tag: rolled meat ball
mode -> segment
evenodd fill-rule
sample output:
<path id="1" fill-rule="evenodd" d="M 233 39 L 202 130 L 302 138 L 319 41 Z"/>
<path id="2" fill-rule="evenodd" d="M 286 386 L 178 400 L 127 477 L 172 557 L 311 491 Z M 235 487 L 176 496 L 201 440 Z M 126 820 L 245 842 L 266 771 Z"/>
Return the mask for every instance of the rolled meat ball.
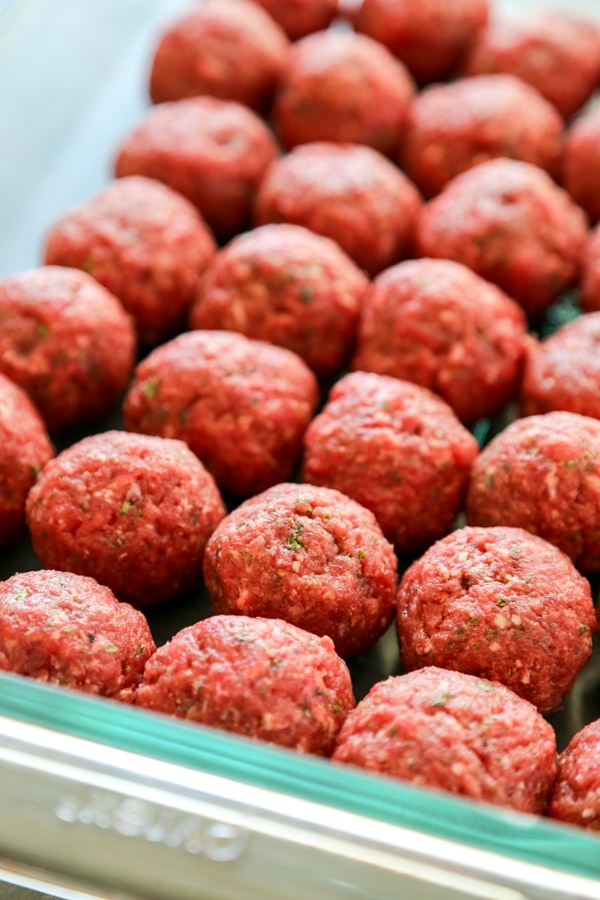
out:
<path id="1" fill-rule="evenodd" d="M 403 666 L 408 671 L 434 665 L 501 682 L 545 713 L 555 710 L 569 693 L 579 672 L 591 656 L 596 620 L 589 582 L 579 574 L 568 557 L 553 545 L 519 528 L 497 527 L 467 527 L 455 531 L 429 548 L 403 575 L 397 597 L 397 621 Z"/>
<path id="2" fill-rule="evenodd" d="M 503 685 L 473 676 L 432 667 L 405 675 L 393 677 L 376 685 L 348 716 L 338 736 L 332 759 L 337 762 L 351 765 L 420 785 L 523 812 L 541 814 L 556 774 L 556 740 L 553 728 L 529 702 L 519 697 Z"/>
<path id="3" fill-rule="evenodd" d="M 328 28 L 338 12 L 338 0 L 254 0 L 262 7 L 278 22 L 292 40 L 297 40 L 308 34 Z"/>
<path id="4" fill-rule="evenodd" d="M 353 349 L 361 305 L 368 286 L 367 278 L 335 242 L 296 225 L 277 224 L 264 226 L 240 235 L 216 255 L 200 286 L 190 314 L 190 327 L 198 329 L 224 329 L 243 333 L 249 337 L 279 345 L 295 352 L 319 375 L 330 375 L 346 364 Z"/>
<path id="5" fill-rule="evenodd" d="M 267 12 L 247 0 L 203 0 L 176 20 L 161 36 L 153 58 L 150 80 L 150 95 L 154 103 L 178 100 L 200 95 L 209 95 L 225 100 L 235 101 L 257 110 L 267 107 L 287 57 L 289 44 L 283 31 Z"/>
<path id="6" fill-rule="evenodd" d="M 26 498 L 40 471 L 54 455 L 54 450 L 47 433 L 43 420 L 25 392 L 0 373 L 0 549 L 18 540 L 24 532 Z"/>
<path id="7" fill-rule="evenodd" d="M 473 465 L 466 506 L 467 520 L 470 525 L 487 527 L 500 525 L 522 528 L 552 543 L 568 555 L 582 573 L 590 574 L 600 571 L 600 533 L 597 526 L 600 516 L 600 481 L 599 477 L 600 441 L 600 420 L 559 410 L 514 421 L 484 449 Z"/>
<path id="8" fill-rule="evenodd" d="M 600 26 L 594 20 L 566 10 L 543 8 L 508 17 L 500 15 L 493 17 L 474 45 L 465 65 L 465 71 L 472 75 L 506 73 L 519 77 L 533 86 L 568 120 L 590 99 L 600 77 Z"/>
<path id="9" fill-rule="evenodd" d="M 526 322 L 521 308 L 498 288 L 478 276 L 465 266 L 449 260 L 422 259 L 400 263 L 377 276 L 363 302 L 356 352 L 351 368 L 395 377 L 421 385 L 440 395 L 463 423 L 470 425 L 483 417 L 493 416 L 518 393 L 526 346 Z"/>
<path id="10" fill-rule="evenodd" d="M 273 109 L 274 122 L 281 141 L 287 149 L 300 144 L 319 141 L 365 144 L 386 155 L 394 152 L 405 129 L 410 102 L 414 93 L 414 84 L 406 68 L 380 44 L 365 36 L 343 31 L 330 30 L 311 35 L 294 45 L 281 77 Z"/>
<path id="11" fill-rule="evenodd" d="M 114 171 L 118 178 L 139 174 L 160 181 L 183 195 L 195 205 L 219 240 L 226 240 L 247 225 L 255 193 L 268 166 L 277 153 L 275 140 L 265 124 L 253 111 L 240 104 L 205 96 L 164 103 L 151 109 L 144 118 L 125 138 L 117 152 Z"/>
<path id="12" fill-rule="evenodd" d="M 127 430 L 183 440 L 211 472 L 222 490 L 240 496 L 249 496 L 290 477 L 302 451 L 302 438 L 317 404 L 318 388 L 315 376 L 296 355 L 287 350 L 231 333 L 215 331 L 193 331 L 182 335 L 156 349 L 139 364 L 126 397 L 123 412 Z"/>
<path id="13" fill-rule="evenodd" d="M 304 752 L 327 756 L 331 753 L 335 738 L 348 713 L 355 705 L 349 671 L 328 637 L 317 637 L 283 620 L 222 615 L 208 618 L 180 631 L 147 662 L 136 702 L 138 706 L 198 723 Z"/>
<path id="14" fill-rule="evenodd" d="M 357 32 L 368 35 L 381 43 L 406 64 L 419 82 L 424 83 L 444 80 L 453 74 L 484 28 L 488 19 L 488 0 L 418 0 L 362 0 L 351 15 L 352 22 Z"/>
<path id="15" fill-rule="evenodd" d="M 94 420 L 112 411 L 121 399 L 133 370 L 137 341 L 133 322 L 117 298 L 84 272 L 56 266 L 48 266 L 14 275 L 0 281 L 0 370 L 28 393 L 51 431 Z"/>
<path id="16" fill-rule="evenodd" d="M 473 463 L 478 451 L 476 439 L 461 424 L 448 405 L 425 388 L 390 377 L 362 372 L 353 372 L 336 383 L 323 410 L 311 423 L 306 433 L 303 466 L 304 481 L 337 489 L 373 512 L 383 532 L 400 554 L 420 553 L 434 541 L 448 532 L 463 504 Z"/>
<path id="17" fill-rule="evenodd" d="M 421 206 L 421 198 L 415 186 L 387 159 L 370 147 L 348 144 L 317 142 L 296 147 L 287 155 L 273 162 L 266 172 L 255 200 L 254 220 L 257 225 L 285 222 L 303 226 L 319 234 L 332 238 L 362 268 L 372 275 L 413 254 L 416 225 Z"/>
<path id="18" fill-rule="evenodd" d="M 185 328 L 188 311 L 202 274 L 216 250 L 214 239 L 198 212 L 185 198 L 159 182 L 140 176 L 130 176 L 113 182 L 94 197 L 61 216 L 50 228 L 45 251 L 45 264 L 81 268 L 116 296 L 134 319 L 140 342 L 145 345 L 154 345 L 167 339 Z"/>
<path id="19" fill-rule="evenodd" d="M 208 543 L 204 565 L 205 582 L 214 613 L 258 616 L 284 620 L 313 633 L 330 637 L 339 655 L 345 658 L 365 651 L 385 632 L 392 619 L 396 586 L 396 559 L 391 546 L 385 539 L 371 512 L 337 491 L 306 484 L 280 484 L 244 502 L 221 523 Z"/>
<path id="20" fill-rule="evenodd" d="M 125 600 L 140 608 L 171 599 L 197 587 L 201 582 L 204 551 L 208 538 L 225 514 L 225 509 L 213 478 L 184 442 L 149 436 L 110 431 L 88 437 L 70 446 L 45 466 L 27 498 L 26 515 L 35 553 L 45 567 L 92 577 L 112 590 L 119 600 Z"/>
<path id="21" fill-rule="evenodd" d="M 466 265 L 485 279 L 494 283 L 520 303 L 530 318 L 538 317 L 561 293 L 578 279 L 583 248 L 587 233 L 587 220 L 584 213 L 561 188 L 556 185 L 544 171 L 528 163 L 509 159 L 495 159 L 481 164 L 452 179 L 440 194 L 425 207 L 418 223 L 418 249 L 421 256 L 452 259 Z"/>
<path id="22" fill-rule="evenodd" d="M 600 312 L 585 314 L 564 325 L 555 333 L 541 342 L 529 341 L 521 388 L 521 409 L 524 416 L 538 415 L 557 410 L 563 410 L 600 419 L 600 360 L 598 354 L 598 346 L 600 342 Z"/>
<path id="23" fill-rule="evenodd" d="M 572 197 L 586 212 L 593 223 L 599 222 L 600 213 L 600 105 L 594 105 L 591 109 L 575 120 L 567 132 L 564 149 L 562 171 L 562 184 Z"/>
<path id="24" fill-rule="evenodd" d="M 557 177 L 563 148 L 563 122 L 556 109 L 533 88 L 514 76 L 498 74 L 460 79 L 449 84 L 429 86 L 411 104 L 407 126 L 401 142 L 399 159 L 403 168 L 427 198 L 438 194 L 451 179 L 476 165 L 493 158 L 506 157 L 534 164 Z"/>
<path id="25" fill-rule="evenodd" d="M 548 803 L 547 816 L 564 823 L 596 831 L 600 830 L 600 773 L 598 763 L 600 756 L 600 719 L 589 723 L 576 733 L 558 759 L 558 774 Z"/>
<path id="26" fill-rule="evenodd" d="M 0 584 L 0 669 L 29 677 L 36 680 L 130 703 L 141 680 L 145 665 L 156 649 L 148 624 L 143 614 L 129 605 L 118 601 L 110 589 L 97 583 L 94 579 L 66 572 L 42 570 L 17 574 Z"/>

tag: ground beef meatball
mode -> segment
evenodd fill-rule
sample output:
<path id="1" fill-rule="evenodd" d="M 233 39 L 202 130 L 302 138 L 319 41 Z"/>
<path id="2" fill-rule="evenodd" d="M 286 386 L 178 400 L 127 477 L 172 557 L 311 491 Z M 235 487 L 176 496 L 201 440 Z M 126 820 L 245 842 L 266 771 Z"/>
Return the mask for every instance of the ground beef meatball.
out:
<path id="1" fill-rule="evenodd" d="M 148 112 L 145 118 L 124 140 L 116 158 L 115 171 L 117 176 L 142 175 L 163 182 L 189 199 L 199 210 L 219 239 L 224 240 L 240 230 L 248 220 L 255 192 L 264 173 L 277 151 L 274 139 L 264 123 L 249 109 L 239 104 L 210 97 L 198 97 L 159 105 Z"/>
<path id="2" fill-rule="evenodd" d="M 522 414 L 527 416 L 545 413 L 555 410 L 564 410 L 600 419 L 600 357 L 598 353 L 600 342 L 600 311 L 582 316 L 562 326 L 558 332 L 540 343 L 530 341 L 528 350 L 521 389 Z"/>
<path id="3" fill-rule="evenodd" d="M 192 328 L 223 329 L 241 332 L 250 337 L 271 342 L 294 351 L 319 375 L 330 375 L 347 362 L 354 344 L 360 308 L 368 286 L 367 278 L 333 241 L 296 225 L 278 224 L 261 227 L 239 236 L 216 255 L 200 286 L 190 318 Z"/>
<path id="4" fill-rule="evenodd" d="M 354 26 L 357 31 L 368 35 L 386 46 L 405 63 L 421 83 L 443 80 L 454 72 L 465 54 L 479 36 L 488 19 L 488 0 L 412 0 L 363 0 L 352 17 Z"/>
<path id="5" fill-rule="evenodd" d="M 127 600 L 140 608 L 177 596 L 197 586 L 201 579 L 204 550 L 208 538 L 226 512 L 213 479 L 184 442 L 148 436 L 111 431 L 86 438 L 70 447 L 45 466 L 27 498 L 26 515 L 35 551 L 44 566 L 90 576 L 111 588 L 119 599 Z"/>
<path id="6" fill-rule="evenodd" d="M 532 318 L 542 313 L 562 291 L 578 278 L 582 250 L 587 232 L 585 213 L 541 169 L 528 163 L 507 159 L 496 159 L 481 164 L 453 179 L 439 195 L 424 208 L 417 228 L 420 255 L 453 259 L 468 266 L 481 276 L 496 284 L 518 301 Z"/>
<path id="7" fill-rule="evenodd" d="M 600 220 L 600 105 L 595 105 L 586 113 L 574 121 L 567 133 L 563 158 L 562 181 L 565 188 L 579 205 L 584 209 L 594 224 Z"/>
<path id="8" fill-rule="evenodd" d="M 600 532 L 597 525 L 600 520 L 600 421 L 573 413 L 560 411 L 525 418 L 512 423 L 486 447 L 474 464 L 467 500 L 467 519 L 469 524 L 481 526 L 503 525 L 522 528 L 547 540 L 565 552 L 583 573 L 600 572 Z"/>
<path id="9" fill-rule="evenodd" d="M 90 578 L 65 572 L 44 570 L 17 574 L 0 584 L 0 669 L 31 677 L 37 680 L 131 703 L 146 663 L 156 649 L 148 624 L 142 613 L 117 600 L 111 590 Z"/>
<path id="10" fill-rule="evenodd" d="M 590 97 L 600 77 L 600 27 L 593 21 L 559 9 L 542 9 L 508 18 L 498 16 L 491 21 L 473 48 L 465 68 L 469 74 L 509 73 L 518 76 L 533 86 L 556 107 L 564 118 L 569 118 L 577 112 Z"/>
<path id="11" fill-rule="evenodd" d="M 215 331 L 191 331 L 156 349 L 139 364 L 124 404 L 124 422 L 128 430 L 184 440 L 212 473 L 222 490 L 241 496 L 249 496 L 290 477 L 302 450 L 302 438 L 317 404 L 318 388 L 315 376 L 299 357 L 287 350 L 231 333 Z"/>
<path id="12" fill-rule="evenodd" d="M 357 145 L 320 142 L 297 147 L 289 154 L 273 162 L 267 171 L 256 198 L 255 209 L 255 223 L 259 225 L 281 222 L 296 223 L 335 240 L 360 267 L 372 275 L 410 255 L 414 248 L 415 227 L 421 206 L 420 195 L 412 183 L 388 160 L 372 148 Z"/>
<path id="13" fill-rule="evenodd" d="M 48 428 L 53 431 L 81 422 L 93 420 L 109 412 L 116 404 L 126 388 L 135 362 L 136 340 L 133 322 L 115 297 L 83 271 L 50 266 L 18 274 L 0 281 L 0 371 L 26 390 L 44 419 Z"/>
<path id="14" fill-rule="evenodd" d="M 483 417 L 495 415 L 518 391 L 526 342 L 524 315 L 520 307 L 495 286 L 485 281 L 463 265 L 447 260 L 423 259 L 403 262 L 379 275 L 365 298 L 359 330 L 358 348 L 352 364 L 352 368 L 391 376 L 421 385 L 439 394 L 465 424 L 471 424 Z"/>
<path id="15" fill-rule="evenodd" d="M 335 17 L 338 9 L 338 0 L 254 0 L 262 7 L 277 21 L 292 40 L 296 40 L 310 33 L 326 29 L 331 23 Z"/>
<path id="16" fill-rule="evenodd" d="M 62 216 L 50 229 L 45 252 L 45 263 L 83 269 L 116 296 L 134 319 L 141 344 L 153 345 L 167 339 L 185 327 L 188 310 L 202 273 L 215 251 L 214 239 L 193 205 L 183 197 L 160 183 L 144 177 L 132 176 L 114 181 L 96 196 Z"/>
<path id="17" fill-rule="evenodd" d="M 588 724 L 573 737 L 567 747 L 558 757 L 558 773 L 548 805 L 547 815 L 563 822 L 600 832 L 600 719 Z"/>
<path id="18" fill-rule="evenodd" d="M 361 372 L 355 372 L 342 378 L 332 389 L 327 405 L 311 424 L 305 436 L 303 475 L 305 481 L 330 487 L 343 492 L 374 513 L 385 535 L 401 553 L 415 553 L 423 550 L 450 529 L 456 514 L 461 508 L 468 482 L 471 466 L 477 454 L 477 443 L 444 402 L 424 388 L 394 378 Z"/>
<path id="19" fill-rule="evenodd" d="M 344 31 L 326 31 L 309 36 L 294 46 L 282 76 L 273 111 L 274 119 L 279 136 L 286 147 L 317 141 L 347 142 L 368 145 L 389 156 L 395 151 L 405 127 L 409 107 L 414 91 L 414 84 L 406 68 L 381 45 L 368 37 Z"/>
<path id="20" fill-rule="evenodd" d="M 509 75 L 492 75 L 461 79 L 450 84 L 434 85 L 424 90 L 411 105 L 407 129 L 401 144 L 400 163 L 426 197 L 434 197 L 455 176 L 486 160 L 499 157 L 508 157 L 535 164 L 556 176 L 561 158 L 563 123 L 558 111 L 534 89 L 519 79 Z"/>
<path id="21" fill-rule="evenodd" d="M 349 715 L 337 738 L 333 759 L 404 780 L 524 812 L 541 814 L 556 773 L 556 742 L 553 729 L 531 704 L 500 684 L 461 673 L 431 667 L 378 683 Z"/>
<path id="22" fill-rule="evenodd" d="M 454 532 L 428 549 L 404 574 L 397 597 L 397 622 L 403 665 L 407 671 L 433 665 L 499 681 L 546 713 L 557 708 L 570 691 L 580 670 L 590 657 L 596 620 L 589 582 L 578 573 L 568 557 L 551 544 L 519 528 L 479 528 L 467 527 Z"/>
<path id="23" fill-rule="evenodd" d="M 582 275 L 580 286 L 580 300 L 585 311 L 600 311 L 600 224 L 589 235 L 583 250 Z"/>
<path id="24" fill-rule="evenodd" d="M 23 523 L 26 497 L 40 470 L 54 456 L 54 449 L 46 432 L 44 422 L 24 391 L 0 373 L 0 548 L 20 538 Z"/>
<path id="25" fill-rule="evenodd" d="M 206 619 L 182 630 L 168 643 L 159 649 L 146 666 L 143 682 L 137 693 L 137 704 L 153 710 L 309 753 L 330 756 L 336 736 L 348 713 L 355 705 L 349 671 L 328 637 L 317 637 L 283 620 L 223 615 Z"/>
<path id="26" fill-rule="evenodd" d="M 177 100 L 200 95 L 210 95 L 225 100 L 232 100 L 256 109 L 264 109 L 268 104 L 288 54 L 288 40 L 284 32 L 266 12 L 247 0 L 203 0 L 173 23 L 162 36 L 154 55 L 150 79 L 150 95 L 154 103 Z"/>
<path id="27" fill-rule="evenodd" d="M 349 657 L 365 650 L 375 642 L 390 624 L 393 613 L 396 578 L 396 561 L 393 551 L 370 512 L 339 492 L 307 484 L 280 484 L 243 503 L 221 523 L 208 543 L 204 566 L 204 578 L 214 612 L 261 616 L 285 620 L 315 634 L 330 636 L 341 657 Z"/>

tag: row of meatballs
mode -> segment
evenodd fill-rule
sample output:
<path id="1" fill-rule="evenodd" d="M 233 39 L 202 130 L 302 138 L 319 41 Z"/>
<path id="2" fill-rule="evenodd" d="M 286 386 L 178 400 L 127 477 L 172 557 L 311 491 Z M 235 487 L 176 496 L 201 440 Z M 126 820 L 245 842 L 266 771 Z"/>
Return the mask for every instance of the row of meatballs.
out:
<path id="1" fill-rule="evenodd" d="M 216 528 L 204 558 L 210 590 L 212 570 L 221 566 L 223 575 L 213 599 L 215 615 L 184 629 L 157 650 L 144 615 L 91 578 L 48 569 L 17 575 L 0 584 L 0 668 L 300 751 L 330 756 L 336 761 L 525 812 L 542 813 L 585 827 L 598 828 L 597 752 L 600 746 L 600 722 L 587 726 L 557 759 L 555 733 L 539 712 L 556 699 L 588 658 L 595 621 L 589 586 L 559 549 L 517 528 L 464 528 L 438 543 L 407 571 L 395 599 L 395 561 L 372 516 L 338 492 L 306 485 L 281 485 L 242 505 L 243 518 L 222 522 L 244 536 L 227 544 L 228 529 Z M 336 649 L 363 628 L 374 607 L 396 603 L 403 658 L 409 673 L 376 684 L 356 707 L 349 670 Z M 352 622 L 339 604 L 338 643 L 293 624 L 289 619 L 325 619 L 314 597 L 317 582 L 332 613 L 332 580 L 345 591 Z M 220 612 L 235 568 L 242 584 L 235 615 Z M 273 604 L 291 618 L 271 617 L 272 580 L 282 581 L 289 596 Z M 362 596 L 352 584 L 357 559 Z M 259 597 L 268 598 L 259 612 L 254 611 Z M 492 679 L 497 669 L 505 683 Z"/>

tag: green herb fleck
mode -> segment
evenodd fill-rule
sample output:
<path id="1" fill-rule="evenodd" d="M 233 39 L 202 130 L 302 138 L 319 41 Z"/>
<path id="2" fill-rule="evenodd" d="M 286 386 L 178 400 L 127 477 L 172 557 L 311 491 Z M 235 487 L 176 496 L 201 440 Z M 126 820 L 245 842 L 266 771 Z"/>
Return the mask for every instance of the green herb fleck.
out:
<path id="1" fill-rule="evenodd" d="M 576 463 L 576 461 L 572 459 L 568 460 L 566 460 L 564 464 L 566 468 L 570 469 L 575 467 Z"/>
<path id="2" fill-rule="evenodd" d="M 388 730 L 388 735 L 391 739 L 392 738 L 396 737 L 398 733 L 398 727 L 394 726 Z"/>
<path id="3" fill-rule="evenodd" d="M 507 605 L 508 601 L 508 599 L 502 596 L 498 598 L 497 602 L 497 606 L 501 607 L 505 607 Z"/>
<path id="4" fill-rule="evenodd" d="M 279 670 L 284 662 L 283 658 L 274 658 L 271 662 L 269 667 L 273 670 Z"/>
<path id="5" fill-rule="evenodd" d="M 299 290 L 299 298 L 302 304 L 309 304 L 313 298 L 315 293 L 314 287 L 310 285 L 302 285 Z"/>
<path id="6" fill-rule="evenodd" d="M 35 464 L 29 466 L 29 471 L 31 479 L 32 478 L 36 478 L 40 471 L 40 466 Z"/>
<path id="7" fill-rule="evenodd" d="M 589 630 L 589 627 L 586 625 L 580 625 L 579 630 L 580 635 L 586 634 Z"/>
<path id="8" fill-rule="evenodd" d="M 35 339 L 38 341 L 42 340 L 48 335 L 49 329 L 46 324 L 39 324 L 35 331 Z"/>
<path id="9" fill-rule="evenodd" d="M 472 627 L 476 627 L 479 623 L 479 619 L 475 617 L 468 620 L 468 625 Z"/>
<path id="10" fill-rule="evenodd" d="M 81 269 L 85 272 L 89 274 L 93 271 L 95 265 L 94 261 L 90 258 L 86 258 L 81 264 Z"/>
<path id="11" fill-rule="evenodd" d="M 105 645 L 104 650 L 108 653 L 116 653 L 118 649 L 116 645 L 112 643 L 108 643 L 110 644 Z"/>
<path id="12" fill-rule="evenodd" d="M 155 377 L 150 379 L 144 384 L 143 388 L 143 392 L 146 398 L 150 400 L 155 399 L 158 393 L 161 384 L 161 380 Z"/>
<path id="13" fill-rule="evenodd" d="M 303 711 L 304 715 L 308 716 L 312 716 L 312 714 L 310 706 L 307 700 L 303 700 Z"/>
<path id="14" fill-rule="evenodd" d="M 69 626 L 65 626 L 61 631 L 61 634 L 67 634 L 71 633 L 75 630 L 75 626 L 71 625 L 67 625 Z"/>
<path id="15" fill-rule="evenodd" d="M 294 531 L 287 539 L 287 547 L 291 549 L 306 549 L 305 545 L 301 539 L 301 535 L 304 527 L 302 522 L 298 522 Z"/>
<path id="16" fill-rule="evenodd" d="M 494 478 L 493 476 L 489 474 L 485 474 L 483 477 L 483 481 L 485 488 L 493 486 L 494 482 Z"/>
<path id="17" fill-rule="evenodd" d="M 127 514 L 130 509 L 134 506 L 133 502 L 128 500 L 124 500 L 120 508 L 120 515 L 123 516 Z"/>
<path id="18" fill-rule="evenodd" d="M 28 589 L 24 588 L 14 595 L 13 596 L 13 600 L 18 601 L 25 599 L 29 594 Z"/>
<path id="19" fill-rule="evenodd" d="M 87 636 L 88 640 L 90 643 L 94 643 L 95 639 L 95 635 L 92 633 L 88 633 Z"/>
<path id="20" fill-rule="evenodd" d="M 450 693 L 445 692 L 441 694 L 433 701 L 432 706 L 437 708 L 441 708 L 445 706 L 452 698 L 453 700 L 454 695 Z"/>
<path id="21" fill-rule="evenodd" d="M 364 560 L 365 556 L 365 552 L 361 547 L 358 552 L 358 557 L 360 561 Z"/>

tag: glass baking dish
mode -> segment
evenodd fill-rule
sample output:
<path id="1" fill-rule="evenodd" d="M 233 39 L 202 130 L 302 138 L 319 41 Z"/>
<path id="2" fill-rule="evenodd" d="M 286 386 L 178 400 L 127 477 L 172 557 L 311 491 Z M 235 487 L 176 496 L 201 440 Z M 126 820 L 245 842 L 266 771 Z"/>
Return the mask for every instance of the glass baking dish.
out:
<path id="1" fill-rule="evenodd" d="M 28 889 L 63 898 L 182 900 L 189 898 L 324 898 L 408 898 L 412 900 L 600 898 L 600 842 L 587 833 L 374 776 L 265 745 L 7 675 L 0 677 L 0 897 L 30 897 Z M 145 87 L 150 52 L 162 25 L 190 4 L 184 0 L 0 0 L 0 276 L 38 265 L 45 228 L 61 211 L 95 193 L 110 177 L 114 147 L 147 106 Z M 562 743 L 586 721 L 599 715 L 600 655 L 596 645 L 592 662 L 583 672 L 565 710 L 552 718 Z M 351 663 L 358 697 L 375 681 L 399 671 L 396 638 L 391 631 L 367 654 Z M 157 644 L 209 611 L 206 598 L 191 597 L 148 613 Z M 24 543 L 0 555 L 0 578 L 40 565 Z M 597 0 L 571 2 L 561 4 L 600 17 Z"/>

